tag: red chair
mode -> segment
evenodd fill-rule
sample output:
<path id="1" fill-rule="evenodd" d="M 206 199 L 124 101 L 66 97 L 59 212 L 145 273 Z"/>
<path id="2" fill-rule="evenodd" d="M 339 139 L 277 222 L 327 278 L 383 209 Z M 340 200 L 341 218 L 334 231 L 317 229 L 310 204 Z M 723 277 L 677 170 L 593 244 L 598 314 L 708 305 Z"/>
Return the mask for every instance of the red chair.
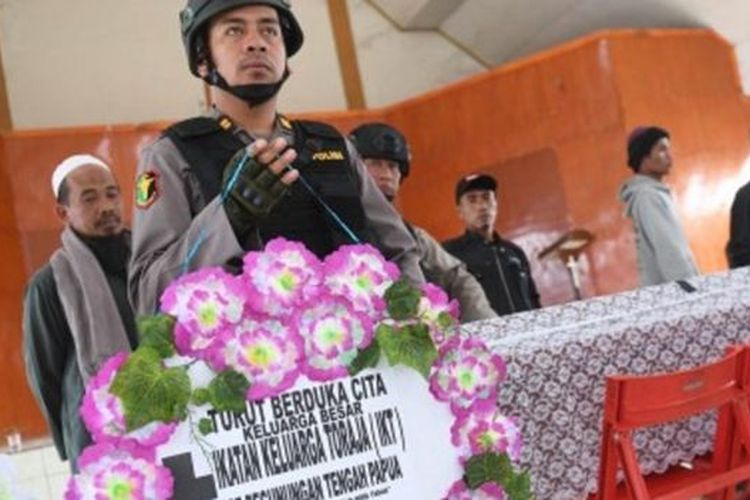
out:
<path id="1" fill-rule="evenodd" d="M 743 455 L 750 450 L 750 410 L 748 406 L 750 392 L 750 347 L 732 347 L 723 360 L 689 371 L 649 376 L 607 376 L 602 445 L 600 463 L 598 499 L 611 500 L 617 498 L 616 474 L 619 467 L 623 469 L 628 497 L 637 499 L 683 500 L 710 493 L 718 494 L 712 498 L 734 499 L 734 485 L 750 479 L 750 465 Z M 711 467 L 704 471 L 698 471 L 689 478 L 672 485 L 668 493 L 652 496 L 641 473 L 631 437 L 634 429 L 676 421 L 715 408 L 720 409 Z"/>

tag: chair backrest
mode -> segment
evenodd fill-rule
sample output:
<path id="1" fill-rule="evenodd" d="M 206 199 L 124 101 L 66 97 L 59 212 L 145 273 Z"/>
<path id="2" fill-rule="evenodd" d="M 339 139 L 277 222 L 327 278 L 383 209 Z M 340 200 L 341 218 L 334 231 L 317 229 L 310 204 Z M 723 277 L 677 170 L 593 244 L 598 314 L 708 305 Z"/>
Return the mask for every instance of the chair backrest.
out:
<path id="1" fill-rule="evenodd" d="M 699 494 L 724 491 L 728 498 L 732 498 L 732 485 L 750 478 L 750 464 L 739 462 L 740 450 L 750 451 L 750 408 L 747 403 L 750 392 L 750 347 L 737 346 L 729 349 L 727 355 L 719 361 L 695 369 L 667 374 L 640 376 L 612 376 L 607 378 L 599 482 L 598 498 L 608 500 L 616 497 L 617 469 L 623 467 L 625 483 L 632 498 L 641 499 L 652 498 L 641 474 L 632 440 L 631 431 L 637 428 L 670 422 L 715 408 L 721 409 L 715 439 L 711 473 L 660 498 L 693 498 Z"/>
<path id="2" fill-rule="evenodd" d="M 717 362 L 694 369 L 675 373 L 641 376 L 611 376 L 607 378 L 605 410 L 605 421 L 611 423 L 615 429 L 630 429 L 669 422 L 719 407 L 743 395 L 748 383 L 744 360 L 745 349 L 738 347 L 732 347 L 726 356 Z"/>

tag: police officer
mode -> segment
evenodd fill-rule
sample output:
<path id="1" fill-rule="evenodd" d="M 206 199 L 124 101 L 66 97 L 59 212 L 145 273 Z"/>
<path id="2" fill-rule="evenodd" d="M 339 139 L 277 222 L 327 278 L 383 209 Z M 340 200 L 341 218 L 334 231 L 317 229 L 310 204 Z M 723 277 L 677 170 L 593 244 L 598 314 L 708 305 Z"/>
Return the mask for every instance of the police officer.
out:
<path id="1" fill-rule="evenodd" d="M 460 179 L 456 186 L 455 197 L 458 213 L 466 228 L 464 235 L 444 242 L 445 249 L 467 264 L 469 270 L 481 284 L 494 310 L 501 316 L 540 307 L 539 295 L 532 277 L 527 257 L 521 248 L 511 242 L 500 237 L 494 229 L 497 213 L 497 182 L 492 176 L 481 174 L 471 174 Z"/>
<path id="2" fill-rule="evenodd" d="M 208 115 L 174 124 L 142 152 L 138 166 L 130 286 L 131 299 L 138 313 L 154 312 L 161 292 L 181 272 L 211 265 L 222 265 L 247 251 L 260 248 L 277 235 L 301 242 L 322 258 L 340 245 L 362 240 L 374 244 L 414 282 L 423 281 L 415 242 L 396 212 L 372 182 L 355 150 L 334 128 L 318 122 L 291 121 L 276 112 L 278 92 L 289 75 L 287 60 L 301 48 L 304 34 L 285 0 L 190 0 L 180 16 L 183 39 L 191 72 L 211 85 L 214 108 Z"/>
<path id="3" fill-rule="evenodd" d="M 467 270 L 464 264 L 446 251 L 426 230 L 404 221 L 417 242 L 422 270 L 427 280 L 440 286 L 452 297 L 459 301 L 461 308 L 461 321 L 466 322 L 496 317 L 481 286 Z M 366 123 L 350 131 L 350 137 L 362 158 L 369 173 L 388 200 L 394 203 L 402 182 L 409 174 L 411 156 L 406 139 L 398 130 L 391 126 L 381 123 Z"/>

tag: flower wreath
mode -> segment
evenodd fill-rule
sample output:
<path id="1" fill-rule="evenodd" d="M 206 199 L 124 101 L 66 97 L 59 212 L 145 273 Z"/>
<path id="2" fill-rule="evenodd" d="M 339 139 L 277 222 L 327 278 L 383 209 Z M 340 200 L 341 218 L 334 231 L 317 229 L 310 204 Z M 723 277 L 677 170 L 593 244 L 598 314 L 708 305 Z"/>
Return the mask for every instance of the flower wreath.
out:
<path id="1" fill-rule="evenodd" d="M 120 353 L 109 359 L 88 383 L 80 413 L 95 442 L 79 457 L 79 473 L 69 479 L 65 499 L 169 499 L 174 491 L 172 473 L 156 460 L 156 447 L 168 441 L 179 422 L 187 419 L 190 404 L 211 404 L 217 410 L 243 411 L 247 401 L 257 401 L 284 393 L 302 376 L 314 381 L 328 381 L 352 375 L 377 364 L 383 356 L 390 365 L 403 364 L 427 377 L 433 398 L 450 405 L 454 420 L 450 435 L 466 474 L 445 495 L 448 500 L 481 499 L 525 499 L 531 497 L 529 474 L 516 472 L 513 465 L 521 455 L 521 436 L 517 421 L 501 414 L 497 408 L 498 387 L 506 375 L 505 363 L 477 338 L 459 336 L 457 303 L 436 285 L 424 284 L 420 289 L 399 278 L 399 270 L 370 245 L 343 246 L 322 262 L 301 244 L 280 238 L 270 241 L 263 252 L 248 252 L 243 261 L 243 273 L 235 277 L 218 268 L 208 268 L 177 278 L 161 296 L 161 315 L 138 318 L 140 345 L 133 353 Z M 164 362 L 177 354 L 191 364 L 202 360 L 217 375 L 207 387 L 192 388 L 186 365 Z M 204 434 L 212 432 L 212 422 L 205 418 L 196 426 Z"/>

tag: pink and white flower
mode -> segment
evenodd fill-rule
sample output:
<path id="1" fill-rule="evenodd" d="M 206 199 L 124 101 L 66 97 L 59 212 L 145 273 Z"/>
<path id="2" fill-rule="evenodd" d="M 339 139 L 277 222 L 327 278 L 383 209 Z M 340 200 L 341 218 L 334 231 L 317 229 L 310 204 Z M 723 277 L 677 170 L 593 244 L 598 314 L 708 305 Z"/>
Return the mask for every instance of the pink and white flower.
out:
<path id="1" fill-rule="evenodd" d="M 324 283 L 329 292 L 333 295 L 346 297 L 354 306 L 355 310 L 368 315 L 374 322 L 381 319 L 386 305 L 383 296 L 386 290 L 399 278 L 400 272 L 396 265 L 388 261 L 372 245 L 350 245 L 343 246 L 328 256 L 323 264 Z"/>
<path id="2" fill-rule="evenodd" d="M 312 301 L 319 293 L 321 281 L 321 262 L 303 244 L 286 240 L 282 238 L 277 238 L 270 241 L 263 252 L 250 252 L 243 258 L 243 282 L 248 291 L 248 301 L 253 310 L 264 315 L 281 316 Z"/>
<path id="3" fill-rule="evenodd" d="M 428 324 L 432 338 L 439 349 L 448 339 L 457 335 L 458 331 L 459 305 L 456 299 L 451 300 L 445 291 L 436 285 L 429 283 L 425 283 L 422 287 L 422 298 L 420 299 L 418 315 L 421 320 Z"/>
<path id="4" fill-rule="evenodd" d="M 517 461 L 521 458 L 522 444 L 522 434 L 514 419 L 502 415 L 495 405 L 478 404 L 472 407 L 468 413 L 457 418 L 451 430 L 452 442 L 460 451 L 460 459 L 464 461 L 474 455 L 490 452 L 500 454 L 506 453 L 512 461 Z"/>
<path id="5" fill-rule="evenodd" d="M 470 489 L 463 480 L 459 480 L 454 483 L 445 499 L 446 500 L 504 500 L 507 498 L 505 492 L 501 486 L 495 483 L 486 483 L 474 490 Z"/>
<path id="6" fill-rule="evenodd" d="M 89 380 L 83 399 L 80 412 L 83 420 L 94 441 L 98 443 L 110 442 L 117 443 L 123 440 L 132 440 L 144 447 L 155 447 L 168 441 L 176 427 L 177 423 L 169 423 L 153 422 L 128 434 L 123 405 L 120 398 L 109 392 L 118 370 L 127 360 L 128 354 L 123 352 L 113 356 L 104 363 L 97 374 Z"/>
<path id="7" fill-rule="evenodd" d="M 227 340 L 232 334 L 234 327 L 242 320 L 245 303 L 244 291 L 238 280 L 219 268 L 206 268 L 179 278 L 169 286 L 161 297 L 161 310 L 177 318 L 174 332 L 177 351 L 183 355 L 192 355 L 207 362 L 215 369 L 220 370 L 224 368 L 219 361 L 221 357 L 219 353 Z"/>
<path id="8" fill-rule="evenodd" d="M 322 381 L 330 380 L 348 375 L 347 367 L 358 354 L 358 350 L 367 347 L 372 340 L 372 323 L 368 317 L 354 310 L 350 303 L 343 298 L 330 296 L 322 296 L 318 303 L 297 314 L 294 320 L 300 336 L 304 339 L 305 357 L 303 371 L 311 380 Z"/>
<path id="9" fill-rule="evenodd" d="M 506 377 L 506 367 L 501 357 L 491 352 L 481 340 L 473 337 L 460 338 L 455 336 L 443 346 L 430 378 L 430 388 L 434 396 L 440 401 L 450 402 L 452 411 L 458 416 L 462 415 L 475 403 L 495 404 L 498 393 L 498 386 Z"/>
<path id="10" fill-rule="evenodd" d="M 128 443 L 122 443 L 116 446 L 110 442 L 87 447 L 79 458 L 79 473 L 69 479 L 64 500 L 122 500 L 127 499 L 150 500 L 161 500 L 171 498 L 173 493 L 173 477 L 168 469 L 156 463 L 152 454 Z"/>
<path id="11" fill-rule="evenodd" d="M 299 366 L 305 353 L 302 338 L 291 328 L 274 319 L 262 321 L 247 319 L 237 328 L 235 338 L 229 341 L 226 349 L 227 365 L 244 374 L 251 383 L 247 393 L 247 400 L 255 401 L 277 395 L 293 386 L 300 374 Z"/>

